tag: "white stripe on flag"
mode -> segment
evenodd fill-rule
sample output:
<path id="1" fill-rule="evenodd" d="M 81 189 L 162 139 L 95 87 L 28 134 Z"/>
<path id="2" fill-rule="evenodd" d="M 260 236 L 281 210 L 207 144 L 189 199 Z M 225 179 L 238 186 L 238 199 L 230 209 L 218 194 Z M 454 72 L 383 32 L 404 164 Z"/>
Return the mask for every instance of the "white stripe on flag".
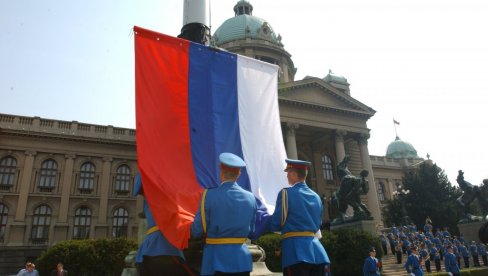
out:
<path id="1" fill-rule="evenodd" d="M 283 141 L 279 114 L 277 85 L 278 81 L 278 67 L 270 64 L 245 57 L 238 56 L 237 65 L 238 101 L 240 134 L 243 153 L 246 164 L 246 169 L 248 173 L 253 194 L 261 200 L 270 213 L 274 212 L 276 197 L 280 190 L 287 185 L 286 175 L 283 171 L 285 164 L 286 153 Z"/>

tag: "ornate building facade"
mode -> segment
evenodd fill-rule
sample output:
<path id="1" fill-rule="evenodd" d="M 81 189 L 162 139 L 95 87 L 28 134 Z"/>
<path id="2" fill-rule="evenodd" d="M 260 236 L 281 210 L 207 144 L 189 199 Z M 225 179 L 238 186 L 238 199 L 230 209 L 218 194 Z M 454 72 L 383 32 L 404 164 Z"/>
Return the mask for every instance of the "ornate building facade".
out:
<path id="1" fill-rule="evenodd" d="M 131 197 L 133 179 L 137 172 L 135 141 L 135 130 L 115 127 L 5 114 L 0 114 L 0 249 L 11 248 L 25 253 L 10 262 L 17 262 L 33 257 L 46 248 L 62 240 L 127 236 L 135 238 L 138 226 L 137 214 L 142 211 L 142 200 Z M 390 145 L 387 156 L 370 156 L 368 148 L 370 133 L 366 123 L 376 111 L 352 97 L 347 79 L 329 72 L 324 78 L 310 77 L 295 81 L 296 69 L 289 53 L 284 48 L 281 36 L 276 34 L 268 22 L 252 15 L 253 7 L 248 1 L 241 0 L 234 7 L 234 16 L 223 23 L 214 34 L 212 44 L 230 51 L 279 65 L 279 105 L 283 136 L 289 158 L 296 158 L 313 161 L 307 182 L 326 202 L 341 184 L 336 173 L 336 166 L 347 155 L 352 156 L 348 167 L 355 176 L 363 169 L 369 170 L 370 192 L 362 198 L 370 210 L 379 228 L 382 224 L 380 207 L 385 199 L 391 199 L 407 168 L 423 160 L 417 156 L 410 144 L 397 140 Z M 0 255 L 0 275 L 4 266 L 10 265 L 8 256 Z M 324 220 L 329 218 L 327 210 L 324 214 Z"/>
<path id="2" fill-rule="evenodd" d="M 41 251 L 62 240 L 129 236 L 136 237 L 138 224 L 137 213 L 142 210 L 142 201 L 131 196 L 134 177 L 137 171 L 135 144 L 135 130 L 129 129 L 85 124 L 81 123 L 0 114 L 0 274 L 13 268 L 17 269 L 25 260 L 37 257 Z"/>

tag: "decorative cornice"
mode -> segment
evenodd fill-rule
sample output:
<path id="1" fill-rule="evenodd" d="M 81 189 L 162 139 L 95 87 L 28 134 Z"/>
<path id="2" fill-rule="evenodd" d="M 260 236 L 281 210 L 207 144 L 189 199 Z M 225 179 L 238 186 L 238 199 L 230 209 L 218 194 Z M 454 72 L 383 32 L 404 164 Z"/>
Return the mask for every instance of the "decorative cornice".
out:
<path id="1" fill-rule="evenodd" d="M 318 87 L 323 91 L 343 102 L 347 105 L 353 107 L 355 111 L 363 113 L 370 114 L 372 117 L 376 112 L 375 110 L 350 96 L 340 91 L 336 88 L 330 85 L 321 79 L 320 78 L 312 77 L 307 79 L 290 82 L 284 83 L 280 83 L 278 89 L 280 93 L 297 89 L 297 88 Z"/>
<path id="2" fill-rule="evenodd" d="M 107 139 L 82 136 L 68 136 L 52 133 L 43 133 L 28 131 L 24 131 L 8 129 L 1 129 L 0 135 L 7 135 L 24 137 L 41 138 L 47 139 L 54 140 L 81 142 L 93 143 L 102 144 L 118 144 L 132 146 L 136 145 L 135 138 L 133 141 L 113 139 Z"/>
<path id="3" fill-rule="evenodd" d="M 313 103 L 300 101 L 292 99 L 289 99 L 279 96 L 278 99 L 280 103 L 288 104 L 309 109 L 311 109 L 324 112 L 333 112 L 341 114 L 345 114 L 352 115 L 357 117 L 364 118 L 368 119 L 374 115 L 370 113 L 354 110 L 346 109 L 342 109 L 321 105 L 320 105 Z"/>

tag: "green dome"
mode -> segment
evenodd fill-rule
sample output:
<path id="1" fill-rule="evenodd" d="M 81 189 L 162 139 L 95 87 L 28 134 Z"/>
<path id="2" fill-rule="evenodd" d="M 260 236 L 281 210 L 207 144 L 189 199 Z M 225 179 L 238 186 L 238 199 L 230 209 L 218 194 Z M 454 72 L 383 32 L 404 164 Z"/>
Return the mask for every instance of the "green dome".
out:
<path id="1" fill-rule="evenodd" d="M 280 40 L 271 27 L 265 20 L 248 14 L 240 14 L 225 21 L 215 32 L 213 36 L 214 43 L 218 46 L 231 41 L 249 38 L 266 40 L 278 45 L 282 45 Z"/>
<path id="2" fill-rule="evenodd" d="M 332 82 L 340 84 L 348 85 L 349 84 L 346 78 L 342 76 L 334 74 L 330 69 L 329 72 L 327 76 L 322 79 L 326 82 Z"/>
<path id="3" fill-rule="evenodd" d="M 419 158 L 415 149 L 410 143 L 403 141 L 397 136 L 395 140 L 391 143 L 389 145 L 387 149 L 386 157 L 393 158 Z"/>

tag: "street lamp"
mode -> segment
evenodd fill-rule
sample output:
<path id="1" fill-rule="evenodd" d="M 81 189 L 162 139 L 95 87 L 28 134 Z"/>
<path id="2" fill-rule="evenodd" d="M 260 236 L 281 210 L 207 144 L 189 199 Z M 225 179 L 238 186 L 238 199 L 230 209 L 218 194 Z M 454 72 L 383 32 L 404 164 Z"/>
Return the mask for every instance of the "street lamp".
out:
<path id="1" fill-rule="evenodd" d="M 398 186 L 398 189 L 392 193 L 394 197 L 398 199 L 400 201 L 401 207 L 402 217 L 401 222 L 405 225 L 407 225 L 411 223 L 411 220 L 408 215 L 405 204 L 406 197 L 410 192 L 411 191 L 407 189 L 403 189 L 402 186 Z"/>

